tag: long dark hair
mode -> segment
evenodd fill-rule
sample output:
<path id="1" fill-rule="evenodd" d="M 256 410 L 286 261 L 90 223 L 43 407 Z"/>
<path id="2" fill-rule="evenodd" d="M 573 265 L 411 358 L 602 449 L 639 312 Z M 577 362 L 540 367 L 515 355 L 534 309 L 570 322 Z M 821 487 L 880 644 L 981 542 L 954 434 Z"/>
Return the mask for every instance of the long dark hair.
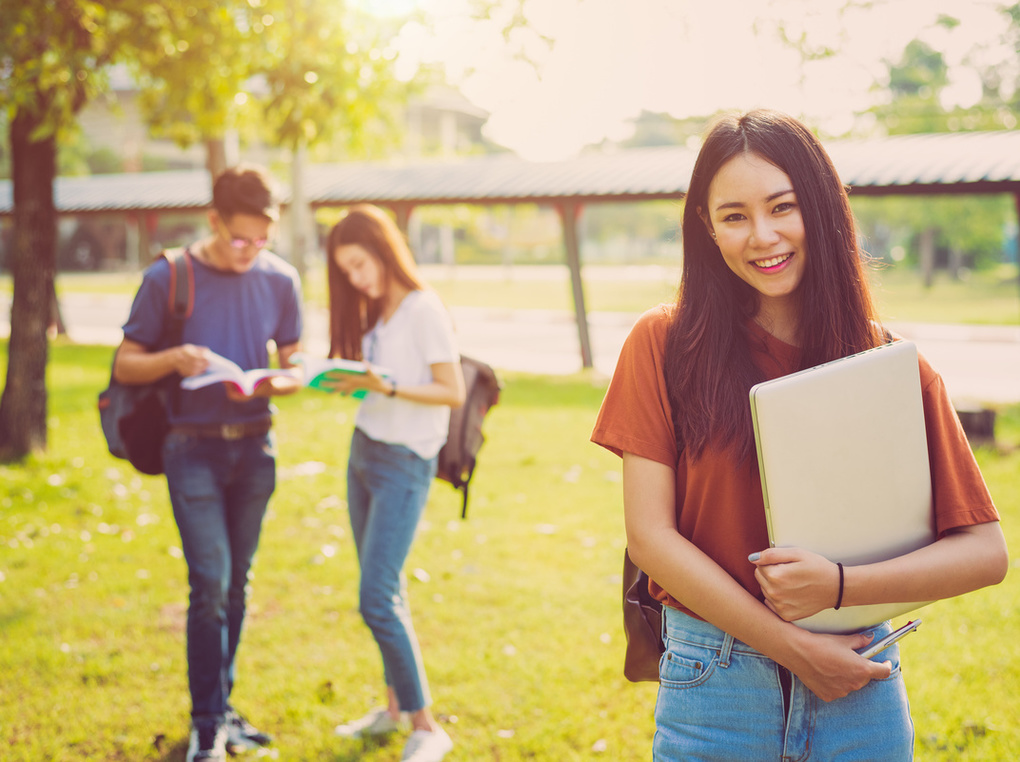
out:
<path id="1" fill-rule="evenodd" d="M 338 247 L 350 244 L 360 245 L 381 264 L 386 280 L 394 279 L 413 291 L 427 288 L 419 275 L 415 261 L 401 231 L 393 220 L 381 209 L 372 205 L 362 204 L 353 207 L 331 230 L 327 245 L 327 269 L 329 296 L 330 357 L 340 357 L 352 360 L 362 360 L 361 340 L 364 334 L 374 326 L 379 317 L 382 305 L 379 300 L 370 299 L 355 289 L 336 263 L 334 255 Z"/>
<path id="2" fill-rule="evenodd" d="M 807 255 L 803 278 L 798 288 L 800 368 L 806 368 L 879 345 L 880 337 L 847 193 L 831 161 L 816 137 L 800 121 L 776 112 L 761 110 L 722 119 L 710 130 L 696 160 L 683 211 L 683 264 L 675 314 L 667 335 L 665 371 L 678 448 L 698 459 L 707 447 L 733 447 L 740 461 L 750 456 L 754 448 L 748 397 L 750 386 L 764 379 L 752 361 L 748 323 L 758 311 L 759 293 L 729 269 L 699 213 L 707 210 L 709 186 L 719 169 L 738 154 L 753 153 L 790 176 L 804 223 Z"/>

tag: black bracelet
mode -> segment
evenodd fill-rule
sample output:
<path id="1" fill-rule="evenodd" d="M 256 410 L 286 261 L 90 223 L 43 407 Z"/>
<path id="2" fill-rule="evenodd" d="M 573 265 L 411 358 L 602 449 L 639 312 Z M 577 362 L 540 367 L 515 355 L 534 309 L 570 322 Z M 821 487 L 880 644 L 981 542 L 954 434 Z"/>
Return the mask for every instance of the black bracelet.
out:
<path id="1" fill-rule="evenodd" d="M 839 610 L 841 606 L 844 590 L 844 571 L 842 563 L 837 562 L 837 565 L 839 573 L 839 584 L 837 600 L 833 610 Z"/>
<path id="2" fill-rule="evenodd" d="M 395 381 L 391 381 L 391 389 L 387 392 L 387 396 L 391 397 L 395 397 L 397 392 L 397 386 Z"/>

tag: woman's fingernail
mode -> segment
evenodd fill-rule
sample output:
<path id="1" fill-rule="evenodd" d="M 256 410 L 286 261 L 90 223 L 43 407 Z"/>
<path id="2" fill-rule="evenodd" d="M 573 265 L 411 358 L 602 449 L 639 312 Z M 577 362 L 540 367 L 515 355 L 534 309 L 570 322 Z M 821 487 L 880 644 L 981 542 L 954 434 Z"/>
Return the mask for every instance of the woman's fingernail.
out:
<path id="1" fill-rule="evenodd" d="M 758 561 L 761 556 L 761 552 L 755 552 L 748 555 L 748 560 L 753 563 Z"/>

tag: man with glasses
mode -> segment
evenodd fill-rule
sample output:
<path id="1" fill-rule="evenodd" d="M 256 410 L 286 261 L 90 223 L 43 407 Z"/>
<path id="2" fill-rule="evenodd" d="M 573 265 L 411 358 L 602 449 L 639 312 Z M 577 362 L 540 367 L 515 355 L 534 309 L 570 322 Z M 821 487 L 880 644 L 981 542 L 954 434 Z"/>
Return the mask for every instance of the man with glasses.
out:
<path id="1" fill-rule="evenodd" d="M 246 370 L 269 366 L 268 342 L 275 342 L 281 367 L 290 367 L 289 358 L 298 350 L 303 321 L 297 270 L 266 249 L 279 214 L 270 177 L 260 168 L 246 166 L 226 170 L 213 184 L 213 207 L 208 214 L 211 234 L 188 247 L 185 255 L 193 284 L 193 309 L 185 322 L 180 346 L 165 346 L 172 264 L 162 256 L 148 268 L 134 300 L 114 366 L 114 376 L 122 383 L 150 383 L 173 376 L 169 432 L 163 449 L 164 471 L 188 569 L 190 595 L 187 623 L 187 655 L 193 718 L 187 762 L 221 762 L 228 751 L 238 752 L 269 743 L 270 738 L 249 724 L 229 703 L 235 676 L 235 660 L 244 617 L 249 574 L 268 501 L 275 488 L 275 452 L 269 396 L 296 392 L 301 382 L 290 376 L 270 377 L 248 397 L 224 383 L 189 391 L 179 389 L 176 378 L 196 375 L 207 369 L 210 350 L 233 361 Z"/>

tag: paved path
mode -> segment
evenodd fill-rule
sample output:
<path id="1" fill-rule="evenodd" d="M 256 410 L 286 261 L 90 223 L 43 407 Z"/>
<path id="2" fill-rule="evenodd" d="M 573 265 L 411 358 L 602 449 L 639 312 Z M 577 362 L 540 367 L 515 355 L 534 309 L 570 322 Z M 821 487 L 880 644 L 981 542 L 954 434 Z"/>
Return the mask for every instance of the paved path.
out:
<path id="1" fill-rule="evenodd" d="M 968 326 L 925 324 L 891 324 L 892 329 L 913 340 L 943 376 L 954 401 L 961 402 L 994 403 L 1020 402 L 1020 326 Z M 477 309 L 460 307 L 452 310 L 463 352 L 485 360 L 499 369 L 565 375 L 581 369 L 577 328 L 570 313 L 534 310 Z M 128 316 L 130 297 L 72 294 L 62 297 L 62 311 L 71 339 L 77 342 L 114 345 L 121 339 L 120 327 Z M 617 313 L 591 313 L 590 324 L 595 370 L 607 376 L 613 372 L 621 345 L 637 315 Z M 325 353 L 328 341 L 325 309 L 308 313 L 305 343 L 309 351 Z M 9 306 L 5 297 L 0 299 L 0 336 L 9 333 Z"/>
<path id="2" fill-rule="evenodd" d="M 917 343 L 919 349 L 941 373 L 956 403 L 1020 403 L 1020 328 L 894 323 L 889 328 Z M 569 373 L 578 370 L 581 364 L 576 325 L 570 315 L 517 311 L 500 314 L 479 310 L 454 310 L 463 350 L 468 354 L 474 353 L 498 367 L 549 373 Z M 612 374 L 621 347 L 637 315 L 613 313 L 592 313 L 590 317 L 590 332 L 595 369 L 607 375 Z"/>

